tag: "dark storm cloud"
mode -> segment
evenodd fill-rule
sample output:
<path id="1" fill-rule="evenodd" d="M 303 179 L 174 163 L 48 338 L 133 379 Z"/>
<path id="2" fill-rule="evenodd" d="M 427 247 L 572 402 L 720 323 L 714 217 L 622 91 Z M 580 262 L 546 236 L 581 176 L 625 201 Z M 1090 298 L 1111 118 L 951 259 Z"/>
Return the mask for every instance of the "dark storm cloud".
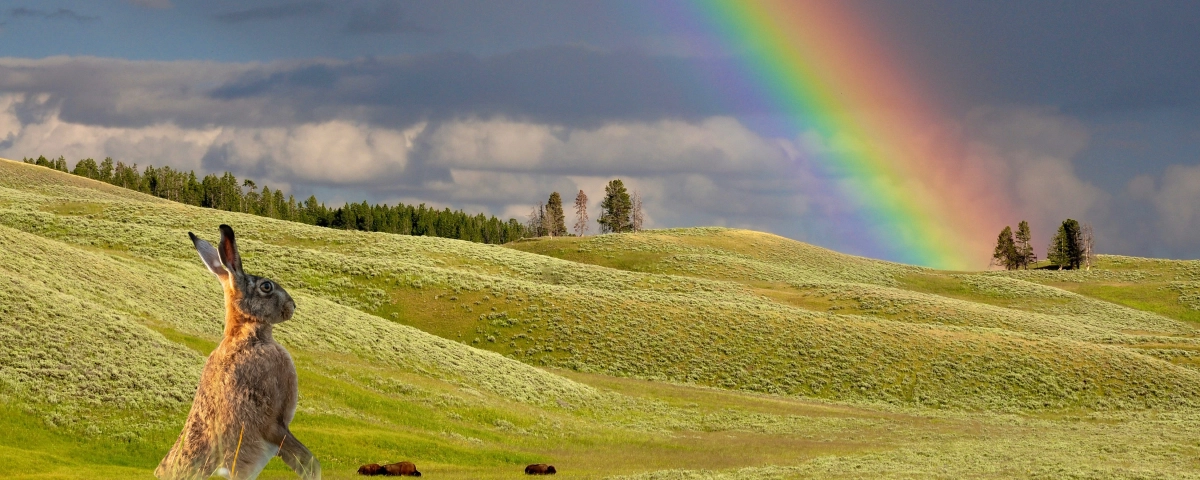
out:
<path id="1" fill-rule="evenodd" d="M 143 62 L 88 58 L 58 58 L 42 60 L 0 59 L 0 92 L 47 95 L 46 104 L 60 110 L 64 121 L 103 126 L 137 126 L 168 122 L 189 127 L 209 125 L 263 126 L 350 119 L 397 128 L 424 120 L 502 116 L 507 118 L 577 126 L 624 120 L 691 119 L 730 113 L 729 106 L 720 104 L 718 92 L 693 79 L 701 72 L 730 66 L 720 61 L 659 57 L 632 52 L 604 52 L 576 47 L 553 47 L 485 57 L 457 53 L 353 60 L 311 60 L 257 64 L 202 62 Z M 737 104 L 738 112 L 755 113 L 753 104 Z"/>
<path id="2" fill-rule="evenodd" d="M 59 8 L 53 11 L 49 11 L 24 7 L 17 7 L 9 10 L 9 16 L 14 19 L 29 18 L 34 18 L 48 20 L 66 20 L 75 21 L 81 23 L 86 23 L 98 20 L 99 16 L 93 16 L 80 14 L 72 10 L 64 8 Z"/>
<path id="3" fill-rule="evenodd" d="M 432 29 L 420 26 L 406 20 L 405 12 L 401 9 L 400 5 L 394 2 L 388 2 L 377 5 L 373 8 L 367 7 L 358 7 L 353 10 L 343 31 L 353 34 L 382 34 L 405 33 L 433 33 Z"/>
<path id="4" fill-rule="evenodd" d="M 958 97 L 952 99 L 965 106 L 1004 103 L 1053 105 L 1081 114 L 1167 108 L 1195 108 L 1200 105 L 1200 53 L 1199 2 L 1092 1 L 1074 0 L 1047 2 L 1038 0 L 978 1 L 905 0 L 865 2 L 855 5 L 880 27 L 889 49 L 900 51 L 921 80 L 929 81 L 937 92 Z"/>
<path id="5" fill-rule="evenodd" d="M 127 2 L 137 6 L 153 9 L 165 9 L 170 8 L 173 6 L 170 0 L 126 0 Z"/>
<path id="6" fill-rule="evenodd" d="M 326 11 L 326 5 L 319 2 L 295 2 L 263 6 L 221 13 L 214 15 L 215 20 L 226 23 L 240 23 L 258 21 L 267 21 L 312 15 Z"/>
<path id="7" fill-rule="evenodd" d="M 295 114 L 314 120 L 339 108 L 351 107 L 368 112 L 372 120 L 387 124 L 405 124 L 422 119 L 441 119 L 465 116 L 503 116 L 569 124 L 590 124 L 612 120 L 644 120 L 670 117 L 693 118 L 728 112 L 725 105 L 717 104 L 718 92 L 693 80 L 701 71 L 730 67 L 718 61 L 649 56 L 632 52 L 602 52 L 576 47 L 552 47 L 483 58 L 464 54 L 445 54 L 300 65 L 248 73 L 211 91 L 212 98 L 231 101 L 269 98 L 289 103 Z"/>
<path id="8" fill-rule="evenodd" d="M 38 60 L 0 59 L 0 92 L 25 95 L 28 115 L 43 111 L 57 111 L 64 121 L 89 125 L 119 127 L 142 126 L 161 123 L 195 126 L 229 123 L 252 121 L 257 111 L 254 106 L 225 104 L 205 99 L 202 85 L 212 85 L 227 81 L 251 67 L 243 65 L 206 62 L 144 62 L 89 58 L 60 58 Z"/>

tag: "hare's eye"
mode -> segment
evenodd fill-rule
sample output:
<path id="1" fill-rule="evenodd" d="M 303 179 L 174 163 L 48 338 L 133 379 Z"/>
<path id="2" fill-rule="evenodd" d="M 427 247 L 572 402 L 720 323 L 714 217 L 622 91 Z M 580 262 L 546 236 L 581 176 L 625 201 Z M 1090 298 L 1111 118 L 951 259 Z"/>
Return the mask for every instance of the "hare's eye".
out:
<path id="1" fill-rule="evenodd" d="M 262 293 L 272 293 L 274 286 L 271 281 L 265 281 L 260 284 L 259 288 Z"/>

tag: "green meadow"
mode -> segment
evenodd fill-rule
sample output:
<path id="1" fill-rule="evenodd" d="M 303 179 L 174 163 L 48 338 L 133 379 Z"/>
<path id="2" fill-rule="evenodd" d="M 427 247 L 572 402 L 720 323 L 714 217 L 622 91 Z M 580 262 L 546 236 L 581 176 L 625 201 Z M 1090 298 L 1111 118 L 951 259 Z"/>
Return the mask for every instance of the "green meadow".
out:
<path id="1" fill-rule="evenodd" d="M 183 205 L 42 167 L 0 160 L 0 478 L 148 478 L 181 429 L 206 356 L 221 339 L 223 313 L 221 288 L 199 261 L 186 232 L 215 241 L 219 223 L 235 227 L 247 271 L 270 277 L 289 290 L 299 307 L 293 320 L 277 326 L 275 336 L 293 355 L 300 378 L 300 403 L 291 429 L 321 460 L 325 478 L 355 478 L 359 464 L 412 460 L 428 479 L 520 479 L 529 463 L 552 463 L 565 478 L 680 479 L 903 478 L 1200 478 L 1200 263 L 1102 255 L 1091 271 L 948 272 L 854 257 L 764 233 L 724 228 L 689 228 L 576 238 L 534 239 L 501 246 L 438 238 L 338 230 Z M 261 478 L 295 478 L 281 462 L 273 459 Z"/>

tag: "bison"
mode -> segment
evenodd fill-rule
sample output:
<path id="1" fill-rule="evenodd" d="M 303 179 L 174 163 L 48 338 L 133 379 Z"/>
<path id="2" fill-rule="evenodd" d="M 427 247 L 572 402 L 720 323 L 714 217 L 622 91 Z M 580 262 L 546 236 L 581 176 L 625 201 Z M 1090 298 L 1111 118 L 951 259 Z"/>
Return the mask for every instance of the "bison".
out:
<path id="1" fill-rule="evenodd" d="M 374 476 L 409 476 L 420 477 L 421 473 L 416 470 L 415 464 L 406 461 L 387 465 L 371 464 L 361 466 L 358 470 L 359 475 Z"/>
<path id="2" fill-rule="evenodd" d="M 556 474 L 556 470 L 554 466 L 546 464 L 535 464 L 529 465 L 525 468 L 525 473 L 528 475 L 549 475 Z"/>
<path id="3" fill-rule="evenodd" d="M 414 463 L 406 461 L 382 466 L 384 476 L 385 475 L 392 476 L 409 476 L 420 477 L 421 473 L 416 468 Z"/>
<path id="4" fill-rule="evenodd" d="M 383 467 L 378 464 L 373 463 L 360 466 L 357 473 L 361 475 L 371 476 L 380 475 L 383 473 Z"/>

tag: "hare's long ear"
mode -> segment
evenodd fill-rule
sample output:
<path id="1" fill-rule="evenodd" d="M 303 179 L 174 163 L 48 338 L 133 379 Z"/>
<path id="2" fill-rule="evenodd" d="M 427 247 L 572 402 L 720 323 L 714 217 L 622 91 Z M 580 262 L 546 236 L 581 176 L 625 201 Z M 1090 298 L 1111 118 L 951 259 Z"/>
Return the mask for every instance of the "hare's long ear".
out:
<path id="1" fill-rule="evenodd" d="M 219 226 L 221 234 L 221 239 L 219 245 L 219 253 L 223 264 L 230 273 L 239 274 L 243 273 L 241 260 L 239 254 L 233 229 L 227 225 L 223 224 Z"/>
<path id="2" fill-rule="evenodd" d="M 188 233 L 202 261 L 210 271 L 223 281 L 228 278 L 229 273 L 222 263 L 218 251 L 208 242 L 199 238 L 191 232 Z"/>

